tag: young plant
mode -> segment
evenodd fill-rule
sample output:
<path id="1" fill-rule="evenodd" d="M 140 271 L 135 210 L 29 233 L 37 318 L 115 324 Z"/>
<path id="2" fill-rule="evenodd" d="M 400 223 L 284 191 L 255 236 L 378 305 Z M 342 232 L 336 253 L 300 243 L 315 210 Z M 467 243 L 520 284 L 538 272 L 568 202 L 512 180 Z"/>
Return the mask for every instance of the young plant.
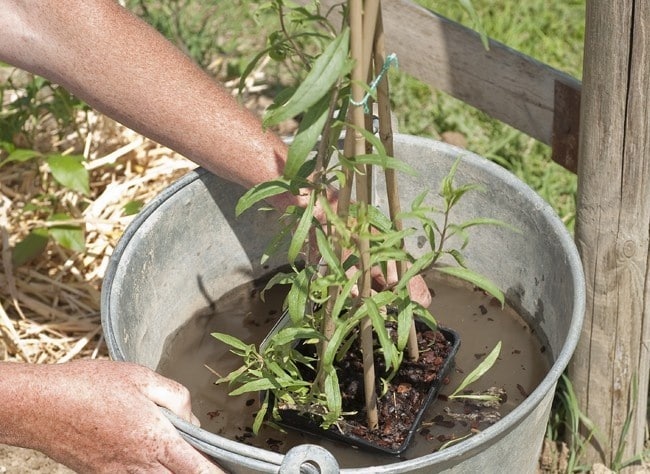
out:
<path id="1" fill-rule="evenodd" d="M 285 192 L 310 196 L 306 208 L 290 207 L 282 215 L 283 228 L 267 249 L 267 256 L 279 250 L 284 237 L 289 237 L 287 256 L 291 271 L 275 275 L 267 285 L 290 284 L 286 302 L 288 324 L 269 336 L 259 348 L 220 332 L 212 335 L 230 346 L 244 361 L 242 367 L 216 381 L 236 386 L 232 394 L 267 391 L 253 428 L 257 431 L 268 411 L 277 419 L 281 408 L 288 408 L 319 417 L 324 429 L 340 421 L 344 412 L 336 364 L 357 339 L 363 355 L 364 385 L 368 429 L 378 428 L 376 377 L 388 382 L 396 373 L 405 357 L 414 361 L 419 357 L 415 325 L 416 318 L 434 330 L 438 326 L 430 311 L 409 296 L 409 281 L 431 268 L 466 280 L 495 296 L 503 305 L 504 297 L 495 285 L 466 267 L 461 251 L 467 243 L 467 230 L 476 225 L 498 223 L 488 218 L 453 224 L 450 214 L 465 193 L 476 190 L 476 185 L 455 186 L 456 161 L 439 189 L 443 204 L 440 208 L 428 203 L 426 191 L 413 201 L 407 211 L 401 210 L 396 173 L 415 173 L 409 166 L 394 157 L 386 70 L 391 61 L 384 51 L 380 1 L 350 0 L 341 10 L 346 25 L 338 32 L 316 5 L 314 10 L 287 6 L 283 0 L 275 0 L 267 4 L 283 17 L 281 33 L 272 35 L 272 46 L 304 63 L 308 73 L 298 86 L 280 94 L 263 121 L 269 127 L 300 115 L 300 126 L 289 150 L 283 177 L 252 188 L 241 198 L 236 209 L 238 215 L 265 198 Z M 389 207 L 388 217 L 371 203 L 373 166 L 385 172 Z M 404 239 L 419 229 L 424 229 L 430 249 L 418 258 L 405 248 Z M 381 288 L 373 288 L 373 272 L 381 271 L 386 282 L 390 265 L 396 265 L 397 283 Z M 370 111 L 376 100 L 379 113 L 379 138 L 373 133 Z M 380 354 L 386 370 L 378 373 L 374 368 L 376 354 Z M 439 265 L 444 255 L 450 256 L 457 266 Z M 299 45 L 307 38 L 309 55 Z M 313 53 L 314 46 L 322 44 L 322 50 Z M 406 227 L 405 220 L 418 223 Z"/>

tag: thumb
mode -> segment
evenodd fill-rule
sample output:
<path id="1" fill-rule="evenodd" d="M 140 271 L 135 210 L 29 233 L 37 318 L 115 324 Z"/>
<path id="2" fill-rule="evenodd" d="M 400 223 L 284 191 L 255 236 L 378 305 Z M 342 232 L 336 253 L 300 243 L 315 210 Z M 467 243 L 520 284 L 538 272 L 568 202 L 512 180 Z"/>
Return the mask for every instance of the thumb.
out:
<path id="1" fill-rule="evenodd" d="M 152 371 L 148 380 L 143 383 L 140 388 L 144 396 L 156 404 L 167 409 L 184 420 L 200 427 L 200 422 L 192 412 L 191 405 L 191 399 L 189 390 L 180 383 L 164 377 Z"/>

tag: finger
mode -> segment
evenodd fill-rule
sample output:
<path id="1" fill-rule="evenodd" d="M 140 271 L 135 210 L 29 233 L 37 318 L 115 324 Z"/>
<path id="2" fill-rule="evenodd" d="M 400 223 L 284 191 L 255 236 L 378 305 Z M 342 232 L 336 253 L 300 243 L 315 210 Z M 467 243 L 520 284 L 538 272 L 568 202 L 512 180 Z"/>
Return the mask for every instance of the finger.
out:
<path id="1" fill-rule="evenodd" d="M 186 472 L 206 474 L 227 473 L 222 468 L 214 463 L 207 457 L 194 448 L 179 436 L 175 440 L 169 443 L 168 448 L 164 450 L 164 458 L 160 460 L 161 464 L 173 472 Z"/>
<path id="2" fill-rule="evenodd" d="M 184 420 L 194 424 L 198 422 L 191 409 L 191 400 L 189 390 L 179 383 L 164 377 L 152 371 L 149 380 L 145 381 L 141 387 L 143 394 L 154 403 L 169 410 Z"/>
<path id="3" fill-rule="evenodd" d="M 425 280 L 419 274 L 409 281 L 409 294 L 412 300 L 415 301 L 427 309 L 430 305 L 432 300 L 431 293 L 427 285 Z"/>
<path id="4" fill-rule="evenodd" d="M 397 265 L 395 261 L 390 261 L 387 265 L 386 284 L 387 286 L 396 284 L 398 282 L 398 278 Z"/>

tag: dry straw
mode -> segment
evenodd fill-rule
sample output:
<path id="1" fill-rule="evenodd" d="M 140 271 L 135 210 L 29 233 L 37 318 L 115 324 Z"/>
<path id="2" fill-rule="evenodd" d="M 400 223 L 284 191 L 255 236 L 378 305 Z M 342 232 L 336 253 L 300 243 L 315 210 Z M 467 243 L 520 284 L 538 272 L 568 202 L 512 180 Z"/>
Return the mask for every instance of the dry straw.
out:
<path id="1" fill-rule="evenodd" d="M 49 134 L 51 151 L 84 154 L 90 175 L 91 195 L 87 197 L 56 186 L 46 165 L 34 162 L 6 164 L 0 171 L 0 232 L 2 257 L 0 267 L 0 360 L 24 361 L 43 363 L 65 362 L 74 358 L 91 358 L 106 357 L 106 350 L 102 340 L 99 305 L 100 288 L 109 257 L 125 228 L 133 217 L 125 215 L 124 206 L 131 201 L 147 202 L 165 187 L 194 167 L 193 163 L 113 122 L 91 111 L 84 115 L 78 136 L 57 142 L 52 132 L 46 129 L 47 117 L 39 119 L 44 128 L 37 131 L 41 150 Z M 50 241 L 42 254 L 26 264 L 17 267 L 12 264 L 12 247 L 34 229 L 47 226 L 47 212 L 39 211 L 38 207 L 48 207 L 47 195 L 54 197 L 85 230 L 86 250 L 80 253 L 67 250 Z"/>

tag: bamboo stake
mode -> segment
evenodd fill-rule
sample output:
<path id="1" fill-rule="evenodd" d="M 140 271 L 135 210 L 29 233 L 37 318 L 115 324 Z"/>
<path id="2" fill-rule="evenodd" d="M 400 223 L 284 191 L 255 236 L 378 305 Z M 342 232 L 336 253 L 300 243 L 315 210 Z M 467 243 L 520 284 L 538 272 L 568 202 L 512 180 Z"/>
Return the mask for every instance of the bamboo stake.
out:
<path id="1" fill-rule="evenodd" d="M 380 0 L 365 0 L 364 4 L 363 19 L 363 54 L 362 58 L 363 74 L 369 84 L 373 80 L 373 60 L 374 40 L 380 6 Z M 373 179 L 373 166 L 369 164 L 364 167 L 365 169 L 366 184 L 368 196 L 368 205 L 372 205 L 372 192 L 374 188 Z M 367 130 L 372 130 L 373 122 L 372 114 L 368 112 L 365 116 L 364 125 Z M 366 105 L 366 110 L 372 110 L 372 101 L 370 98 Z M 366 146 L 366 152 L 371 154 L 372 148 L 369 143 Z"/>
<path id="2" fill-rule="evenodd" d="M 373 344 L 372 325 L 369 317 L 362 319 L 360 330 L 360 335 L 364 369 L 364 390 L 368 427 L 371 431 L 378 428 L 377 398 L 375 387 L 375 373 L 373 355 Z M 354 62 L 352 73 L 351 95 L 353 100 L 358 103 L 362 100 L 365 93 L 361 85 L 367 76 L 364 72 L 363 57 L 363 0 L 350 0 L 351 55 Z M 362 274 L 359 290 L 361 299 L 369 297 L 371 293 L 371 279 L 369 259 L 369 240 L 367 236 L 361 235 L 358 240 L 358 246 L 360 253 L 360 267 Z M 354 149 L 353 156 L 365 154 L 365 141 L 359 130 L 365 123 L 363 109 L 358 106 L 352 106 L 350 110 L 351 122 L 356 128 L 349 128 L 347 133 L 354 134 Z M 358 173 L 355 177 L 358 206 L 359 221 L 363 223 L 364 215 L 367 211 L 368 195 L 367 182 L 364 168 L 357 168 Z"/>
<path id="3" fill-rule="evenodd" d="M 378 83 L 377 94 L 380 138 L 389 156 L 394 156 L 393 135 L 391 120 L 391 113 L 389 97 L 389 84 L 387 75 Z M 398 186 L 395 170 L 386 168 L 385 173 L 390 218 L 399 232 L 403 229 L 403 223 L 397 217 L 401 210 Z M 379 8 L 374 45 L 374 52 L 375 70 L 380 69 L 385 64 L 387 57 L 385 49 L 382 12 Z M 414 361 L 418 360 L 419 356 L 415 323 L 413 322 L 409 331 L 408 346 L 408 358 Z M 397 264 L 397 276 L 399 281 L 406 271 L 406 262 L 400 260 Z M 402 239 L 401 246 L 405 244 Z"/>

